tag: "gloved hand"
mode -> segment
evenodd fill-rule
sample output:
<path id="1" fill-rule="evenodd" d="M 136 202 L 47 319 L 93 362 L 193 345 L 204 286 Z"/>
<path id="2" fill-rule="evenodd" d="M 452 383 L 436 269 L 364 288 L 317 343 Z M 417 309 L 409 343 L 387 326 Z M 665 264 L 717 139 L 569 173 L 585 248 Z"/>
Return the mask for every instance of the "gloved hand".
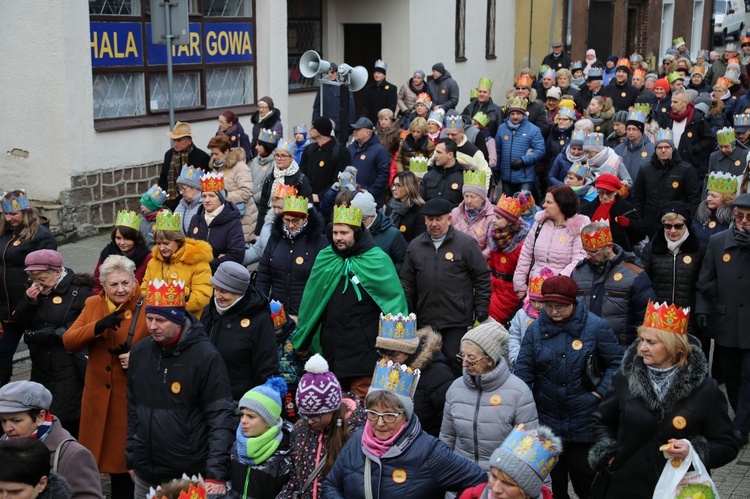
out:
<path id="1" fill-rule="evenodd" d="M 621 227 L 625 228 L 629 227 L 631 222 L 629 218 L 624 216 L 616 216 L 615 218 L 615 222 Z"/>
<path id="2" fill-rule="evenodd" d="M 523 160 L 519 158 L 513 161 L 512 160 L 511 166 L 510 164 L 512 170 L 519 170 L 523 168 L 525 166 Z"/>
<path id="3" fill-rule="evenodd" d="M 123 320 L 120 316 L 124 311 L 124 309 L 119 309 L 112 313 L 99 320 L 95 325 L 95 330 L 94 328 L 95 335 L 101 335 L 105 330 L 109 329 L 116 330 L 119 326 Z"/>
<path id="4" fill-rule="evenodd" d="M 338 182 L 336 182 L 331 185 L 331 189 L 337 192 L 339 192 L 341 187 L 341 184 Z"/>
<path id="5" fill-rule="evenodd" d="M 701 329 L 701 330 L 705 330 L 707 327 L 707 314 L 703 313 L 698 313 L 700 314 L 696 314 L 696 322 Z"/>
<path id="6" fill-rule="evenodd" d="M 127 343 L 128 342 L 124 342 L 114 348 L 108 348 L 108 352 L 113 355 L 118 356 L 129 352 L 129 347 Z"/>
<path id="7" fill-rule="evenodd" d="M 489 315 L 485 312 L 481 313 L 479 313 L 475 316 L 477 322 L 482 323 L 486 321 L 489 317 Z"/>

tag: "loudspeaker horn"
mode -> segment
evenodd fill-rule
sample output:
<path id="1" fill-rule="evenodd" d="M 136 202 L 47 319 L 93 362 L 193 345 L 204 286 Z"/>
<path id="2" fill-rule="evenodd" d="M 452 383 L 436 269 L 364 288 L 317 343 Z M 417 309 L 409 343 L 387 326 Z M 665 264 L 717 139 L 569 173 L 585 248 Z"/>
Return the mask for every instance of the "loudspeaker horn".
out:
<path id="1" fill-rule="evenodd" d="M 355 92 L 360 90 L 366 85 L 368 78 L 368 72 L 366 68 L 362 66 L 357 66 L 352 68 L 350 76 L 349 75 L 350 82 L 349 86 L 351 91 Z"/>
<path id="2" fill-rule="evenodd" d="M 301 56 L 299 67 L 302 75 L 307 78 L 312 78 L 319 74 L 327 73 L 330 68 L 330 64 L 327 60 L 322 60 L 317 52 L 313 50 L 308 50 Z"/>

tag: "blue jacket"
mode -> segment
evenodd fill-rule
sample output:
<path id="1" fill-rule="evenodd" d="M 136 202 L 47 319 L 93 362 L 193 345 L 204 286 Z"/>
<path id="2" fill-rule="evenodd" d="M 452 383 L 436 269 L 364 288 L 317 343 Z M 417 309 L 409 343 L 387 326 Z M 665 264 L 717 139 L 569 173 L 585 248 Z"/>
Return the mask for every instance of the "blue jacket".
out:
<path id="1" fill-rule="evenodd" d="M 378 138 L 374 132 L 369 140 L 361 145 L 354 141 L 348 147 L 351 157 L 351 166 L 357 167 L 357 182 L 362 188 L 367 190 L 374 198 L 378 208 L 382 207 L 385 202 L 385 197 L 390 171 L 390 163 L 391 159 L 387 151 L 380 143 Z"/>
<path id="2" fill-rule="evenodd" d="M 555 158 L 549 171 L 548 176 L 548 186 L 563 185 L 568 171 L 572 163 L 567 156 L 568 146 L 565 146 Z"/>
<path id="3" fill-rule="evenodd" d="M 587 357 L 595 354 L 601 366 L 605 368 L 601 382 L 594 389 L 601 397 L 605 394 L 615 373 L 619 367 L 623 353 L 611 329 L 606 321 L 589 312 L 584 303 L 579 298 L 570 320 L 561 326 L 556 325 L 543 309 L 539 318 L 529 326 L 523 338 L 514 373 L 529 385 L 533 392 L 539 417 L 539 423 L 548 426 L 564 441 L 589 443 L 594 441 L 592 433 L 592 415 L 599 405 L 600 399 L 584 386 L 584 373 Z"/>
<path id="4" fill-rule="evenodd" d="M 528 117 L 525 115 L 517 130 L 513 131 L 508 125 L 510 117 L 500 126 L 495 138 L 500 176 L 501 180 L 515 184 L 535 182 L 535 165 L 544 158 L 545 150 L 544 139 L 540 130 L 537 126 L 529 122 Z M 519 170 L 512 170 L 510 165 L 514 160 L 519 158 L 523 159 L 524 167 Z"/>
<path id="5" fill-rule="evenodd" d="M 446 491 L 454 491 L 458 492 L 486 481 L 488 476 L 476 464 L 450 451 L 443 442 L 423 431 L 417 417 L 413 415 L 405 429 L 391 448 L 379 459 L 365 450 L 362 444 L 363 429 L 359 430 L 350 437 L 341 452 L 335 464 L 327 476 L 322 489 L 324 499 L 355 499 L 364 498 L 364 478 L 365 458 L 366 454 L 371 460 L 372 489 L 374 499 L 417 499 L 442 497 Z"/>

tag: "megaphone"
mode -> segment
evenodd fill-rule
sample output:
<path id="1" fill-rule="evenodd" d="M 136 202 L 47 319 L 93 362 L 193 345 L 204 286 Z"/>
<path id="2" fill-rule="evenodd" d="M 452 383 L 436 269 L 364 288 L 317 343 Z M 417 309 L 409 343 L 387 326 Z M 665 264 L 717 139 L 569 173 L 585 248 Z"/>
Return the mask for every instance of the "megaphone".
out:
<path id="1" fill-rule="evenodd" d="M 330 68 L 330 64 L 327 60 L 322 60 L 319 54 L 313 50 L 309 50 L 304 53 L 300 59 L 299 67 L 302 75 L 307 78 L 312 78 L 319 74 L 323 74 L 328 72 Z"/>
<path id="2" fill-rule="evenodd" d="M 368 76 L 368 72 L 365 67 L 361 66 L 352 67 L 345 63 L 339 65 L 339 76 L 347 78 L 350 90 L 354 92 L 361 90 L 367 82 Z"/>

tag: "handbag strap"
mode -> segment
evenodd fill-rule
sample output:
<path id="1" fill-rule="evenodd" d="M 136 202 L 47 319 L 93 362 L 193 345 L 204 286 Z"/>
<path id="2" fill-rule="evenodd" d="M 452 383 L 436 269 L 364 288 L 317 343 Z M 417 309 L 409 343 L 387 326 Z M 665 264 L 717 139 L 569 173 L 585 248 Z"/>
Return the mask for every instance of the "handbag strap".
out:
<path id="1" fill-rule="evenodd" d="M 55 457 L 54 455 L 52 470 L 56 472 L 58 471 L 58 466 L 62 448 L 64 444 L 68 442 L 75 441 L 75 438 L 69 437 L 60 442 L 57 447 L 55 451 Z"/>
<path id="2" fill-rule="evenodd" d="M 324 454 L 318 464 L 313 470 L 304 483 L 301 489 L 302 494 L 309 489 L 313 482 L 321 472 L 326 462 L 327 458 L 327 454 Z"/>
<path id="3" fill-rule="evenodd" d="M 542 228 L 544 222 L 542 222 L 537 225 L 537 228 L 535 232 L 535 238 L 532 246 L 531 255 L 531 263 L 529 269 L 529 274 L 535 263 L 535 249 L 536 243 Z"/>
<path id="4" fill-rule="evenodd" d="M 367 456 L 365 456 L 364 479 L 364 485 L 365 499 L 373 499 L 372 482 L 371 459 Z"/>
<path id="5" fill-rule="evenodd" d="M 62 323 L 57 327 L 61 327 L 65 326 L 65 323 L 67 316 L 71 309 L 74 301 L 78 294 L 80 287 L 77 287 L 71 292 L 72 298 L 68 304 L 66 309 L 62 317 Z"/>
<path id="6" fill-rule="evenodd" d="M 141 296 L 137 302 L 136 301 L 136 306 L 133 319 L 130 326 L 128 333 L 127 339 L 126 341 L 128 348 L 131 346 L 133 335 L 134 337 L 134 332 L 139 314 L 141 308 L 144 300 L 144 296 Z"/>

